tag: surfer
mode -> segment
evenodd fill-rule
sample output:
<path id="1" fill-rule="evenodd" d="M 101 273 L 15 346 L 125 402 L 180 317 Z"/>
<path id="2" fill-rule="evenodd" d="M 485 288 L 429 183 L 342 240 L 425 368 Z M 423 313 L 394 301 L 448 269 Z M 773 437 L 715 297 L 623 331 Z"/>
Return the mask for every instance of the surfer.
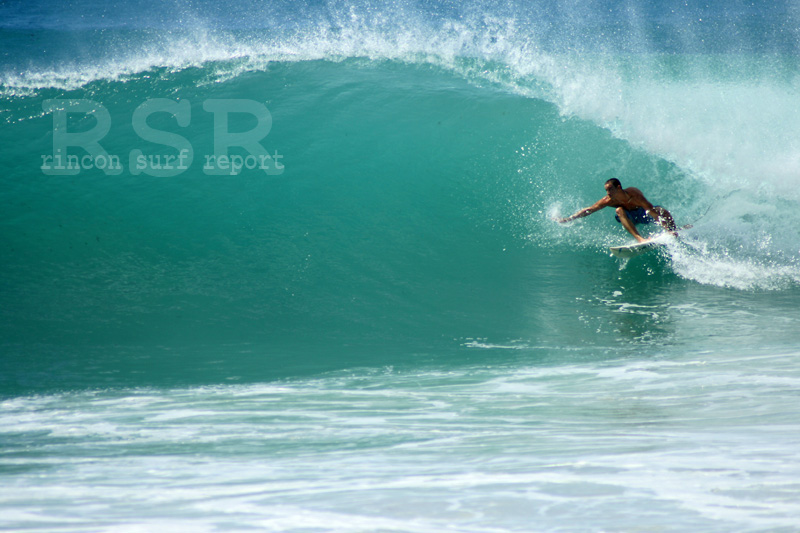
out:
<path id="1" fill-rule="evenodd" d="M 669 211 L 660 206 L 654 206 L 648 201 L 640 190 L 634 187 L 623 189 L 619 180 L 611 177 L 605 184 L 607 195 L 591 206 L 580 210 L 571 216 L 557 220 L 562 223 L 587 216 L 606 207 L 616 207 L 616 219 L 639 243 L 646 240 L 640 235 L 635 226 L 637 224 L 648 224 L 656 221 L 666 230 L 675 235 L 677 230 L 675 223 Z"/>

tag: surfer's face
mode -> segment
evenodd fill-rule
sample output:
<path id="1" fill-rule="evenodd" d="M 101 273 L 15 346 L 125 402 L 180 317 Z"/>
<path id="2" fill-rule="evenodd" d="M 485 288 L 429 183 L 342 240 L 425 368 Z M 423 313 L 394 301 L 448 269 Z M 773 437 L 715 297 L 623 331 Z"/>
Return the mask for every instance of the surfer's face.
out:
<path id="1" fill-rule="evenodd" d="M 612 197 L 617 188 L 616 188 L 614 184 L 609 183 L 605 185 L 605 189 L 609 197 Z"/>

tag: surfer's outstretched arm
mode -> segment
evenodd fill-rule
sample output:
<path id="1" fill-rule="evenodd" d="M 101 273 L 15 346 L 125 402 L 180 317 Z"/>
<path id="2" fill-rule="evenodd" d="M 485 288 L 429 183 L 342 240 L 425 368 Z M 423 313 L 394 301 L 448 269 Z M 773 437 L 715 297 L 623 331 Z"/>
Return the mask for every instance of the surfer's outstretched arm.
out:
<path id="1" fill-rule="evenodd" d="M 574 214 L 568 217 L 559 219 L 558 222 L 563 223 L 569 222 L 576 219 L 585 217 L 605 207 L 607 207 L 608 203 L 608 199 L 607 197 L 600 200 L 593 205 L 589 207 L 580 210 Z"/>
<path id="2" fill-rule="evenodd" d="M 591 210 L 590 212 L 588 207 L 580 210 L 574 214 L 564 218 L 559 219 L 558 222 L 565 223 L 569 222 L 578 218 L 582 218 L 591 214 Z"/>

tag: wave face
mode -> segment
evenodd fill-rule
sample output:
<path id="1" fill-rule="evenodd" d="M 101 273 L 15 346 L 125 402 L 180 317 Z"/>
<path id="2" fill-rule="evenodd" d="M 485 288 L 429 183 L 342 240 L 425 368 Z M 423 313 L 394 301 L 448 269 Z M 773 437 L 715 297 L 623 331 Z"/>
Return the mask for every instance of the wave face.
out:
<path id="1" fill-rule="evenodd" d="M 57 14 L 36 2 L 0 7 L 2 55 L 0 82 L 2 233 L 2 323 L 6 391 L 115 384 L 267 379 L 346 366 L 480 359 L 510 347 L 545 357 L 554 350 L 638 350 L 653 343 L 695 347 L 700 339 L 741 331 L 741 323 L 723 317 L 747 311 L 751 345 L 796 343 L 786 327 L 758 316 L 791 318 L 800 287 L 800 126 L 797 11 L 791 4 L 762 3 L 699 9 L 599 2 L 586 9 L 560 3 L 297 2 L 219 7 L 213 2 L 111 3 L 100 7 L 76 1 Z M 635 186 L 693 228 L 663 254 L 621 264 L 607 257 L 606 247 L 627 240 L 608 212 L 566 228 L 550 220 L 599 200 L 610 176 Z M 282 164 L 281 173 L 252 168 L 219 176 L 203 171 L 221 125 L 209 102 L 250 102 L 269 114 L 260 144 Z M 96 158 L 74 175 L 44 172 L 58 130 L 55 117 L 68 100 L 88 105 L 65 116 L 67 132 L 93 131 L 102 122 L 110 127 L 100 142 L 106 153 L 120 156 L 121 172 L 106 174 Z M 183 118 L 155 112 L 145 124 L 184 139 L 195 155 L 188 168 L 169 177 L 134 172 L 132 149 L 154 158 L 178 156 L 175 146 L 148 140 L 135 125 L 142 105 L 156 97 L 179 103 Z M 238 108 L 222 132 L 247 132 L 259 127 L 254 114 Z M 86 110 L 104 109 L 107 119 Z"/>

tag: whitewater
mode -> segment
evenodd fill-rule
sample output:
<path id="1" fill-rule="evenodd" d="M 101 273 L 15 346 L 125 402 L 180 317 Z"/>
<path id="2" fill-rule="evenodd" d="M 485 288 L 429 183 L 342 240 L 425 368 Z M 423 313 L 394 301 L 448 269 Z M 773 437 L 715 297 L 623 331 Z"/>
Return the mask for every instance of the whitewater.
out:
<path id="1" fill-rule="evenodd" d="M 0 529 L 12 531 L 114 532 L 165 531 L 796 531 L 800 515 L 798 479 L 800 298 L 800 10 L 794 2 L 729 2 L 719 6 L 683 2 L 309 1 L 57 2 L 34 0 L 0 4 L 0 478 Z M 567 225 L 553 221 L 599 200 L 610 177 L 637 188 L 690 228 L 660 251 L 621 261 L 607 250 L 631 240 L 607 209 Z"/>

